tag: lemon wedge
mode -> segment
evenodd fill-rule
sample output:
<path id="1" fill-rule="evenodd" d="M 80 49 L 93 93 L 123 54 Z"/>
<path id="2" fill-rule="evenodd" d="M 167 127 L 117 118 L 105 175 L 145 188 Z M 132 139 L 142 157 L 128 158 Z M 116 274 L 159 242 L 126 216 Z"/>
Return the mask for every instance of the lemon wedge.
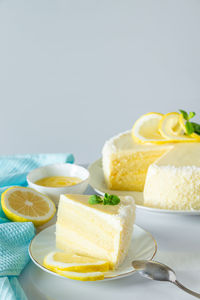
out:
<path id="1" fill-rule="evenodd" d="M 134 140 L 138 143 L 144 144 L 147 143 L 151 143 L 160 144 L 168 142 L 160 133 L 159 130 L 159 123 L 163 116 L 163 114 L 153 112 L 141 116 L 135 123 L 132 129 L 132 136 Z"/>
<path id="2" fill-rule="evenodd" d="M 159 130 L 162 136 L 168 140 L 170 142 L 196 142 L 195 138 L 186 134 L 184 129 L 180 122 L 180 114 L 181 116 L 183 115 L 176 112 L 172 112 L 164 115 L 161 119 L 159 125 Z"/>
<path id="3" fill-rule="evenodd" d="M 63 271 L 58 270 L 57 273 L 58 274 L 62 276 L 66 277 L 70 279 L 82 281 L 92 281 L 103 280 L 104 278 L 104 273 L 100 272 L 93 272 L 81 273 L 77 272 Z"/>
<path id="4" fill-rule="evenodd" d="M 6 190 L 2 193 L 1 200 L 2 208 L 7 217 L 11 220 L 17 222 L 33 222 L 35 226 L 39 226 L 47 222 L 55 215 L 56 209 L 54 203 L 46 196 L 30 188 L 22 187 L 11 187 Z"/>
<path id="5" fill-rule="evenodd" d="M 180 115 L 179 113 L 179 121 L 180 125 L 185 133 L 187 132 L 186 129 L 185 125 L 186 121 L 181 113 Z M 196 134 L 197 133 L 193 133 L 189 136 L 192 141 L 193 138 L 194 142 L 200 142 L 200 135 Z"/>
<path id="6" fill-rule="evenodd" d="M 98 271 L 104 272 L 109 270 L 109 262 L 89 257 L 81 256 L 78 255 L 73 253 L 57 252 L 50 252 L 44 259 L 43 265 L 48 269 L 55 272 L 59 271 L 64 271 L 83 272 L 85 273 L 90 272 L 94 272 Z"/>

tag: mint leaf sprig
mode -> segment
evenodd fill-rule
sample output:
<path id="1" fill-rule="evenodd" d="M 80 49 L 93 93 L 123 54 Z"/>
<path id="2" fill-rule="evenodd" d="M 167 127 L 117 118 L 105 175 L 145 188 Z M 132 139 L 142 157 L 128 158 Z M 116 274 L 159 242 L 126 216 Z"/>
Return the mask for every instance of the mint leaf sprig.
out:
<path id="1" fill-rule="evenodd" d="M 196 115 L 196 113 L 194 112 L 189 112 L 189 114 L 185 111 L 180 109 L 179 111 L 181 112 L 184 118 L 184 119 L 188 121 Z"/>
<path id="2" fill-rule="evenodd" d="M 99 204 L 103 202 L 102 198 L 100 196 L 96 195 L 91 195 L 93 196 L 90 196 L 88 201 L 90 205 L 91 204 Z"/>
<path id="3" fill-rule="evenodd" d="M 103 204 L 106 205 L 116 205 L 120 203 L 120 198 L 116 195 L 110 195 L 106 193 L 105 194 L 103 200 Z"/>
<path id="4" fill-rule="evenodd" d="M 195 132 L 196 133 L 200 135 L 200 125 L 196 123 L 192 122 L 189 121 L 197 114 L 194 112 L 189 112 L 189 114 L 185 111 L 180 109 L 179 111 L 180 111 L 183 117 L 186 121 L 185 125 L 186 131 L 187 134 L 190 135 Z"/>
<path id="5" fill-rule="evenodd" d="M 193 122 L 191 122 L 192 125 L 194 129 L 194 132 L 199 135 L 200 135 L 200 124 Z"/>
<path id="6" fill-rule="evenodd" d="M 97 195 L 93 195 L 89 197 L 89 201 L 88 199 L 89 204 L 95 204 L 112 205 L 116 205 L 120 203 L 120 198 L 118 196 L 114 195 L 110 195 L 107 193 L 105 193 L 104 198 L 101 198 L 101 197 Z"/>

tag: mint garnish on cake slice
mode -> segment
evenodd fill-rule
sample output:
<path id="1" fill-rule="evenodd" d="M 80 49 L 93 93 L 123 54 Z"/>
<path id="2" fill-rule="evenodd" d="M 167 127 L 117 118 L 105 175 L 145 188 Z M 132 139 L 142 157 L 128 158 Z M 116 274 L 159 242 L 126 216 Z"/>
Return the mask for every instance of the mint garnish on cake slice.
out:
<path id="1" fill-rule="evenodd" d="M 112 205 L 116 205 L 120 203 L 120 198 L 116 195 L 110 195 L 107 193 L 105 193 L 104 198 L 99 197 L 101 196 L 95 195 L 90 196 L 89 201 L 88 199 L 89 204 L 95 204 Z"/>

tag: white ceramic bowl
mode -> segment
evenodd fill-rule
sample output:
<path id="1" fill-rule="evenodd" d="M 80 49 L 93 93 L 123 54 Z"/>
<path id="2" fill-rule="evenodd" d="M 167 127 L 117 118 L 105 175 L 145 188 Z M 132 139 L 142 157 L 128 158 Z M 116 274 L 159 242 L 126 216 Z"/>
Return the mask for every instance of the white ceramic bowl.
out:
<path id="1" fill-rule="evenodd" d="M 53 200 L 56 205 L 58 205 L 59 199 L 61 194 L 83 194 L 86 189 L 88 185 L 89 179 L 89 172 L 86 168 L 73 164 L 66 163 L 62 164 L 55 164 L 49 165 L 35 169 L 30 172 L 27 177 L 28 186 L 48 196 Z M 71 186 L 63 187 L 46 187 L 35 184 L 36 181 L 41 179 L 45 177 L 50 177 L 52 176 L 62 176 L 77 177 L 81 179 L 81 182 L 77 184 Z"/>

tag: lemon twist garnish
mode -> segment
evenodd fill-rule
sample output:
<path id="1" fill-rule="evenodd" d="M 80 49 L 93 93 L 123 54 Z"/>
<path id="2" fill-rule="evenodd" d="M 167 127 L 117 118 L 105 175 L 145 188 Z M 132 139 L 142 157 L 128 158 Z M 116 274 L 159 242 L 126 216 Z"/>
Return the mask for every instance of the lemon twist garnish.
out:
<path id="1" fill-rule="evenodd" d="M 159 113 L 152 112 L 144 115 L 139 118 L 135 123 L 132 129 L 132 136 L 134 140 L 138 143 L 142 144 L 149 143 L 156 143 L 154 144 L 166 143 L 166 141 L 164 137 L 162 137 L 159 131 L 159 123 L 163 115 Z"/>
<path id="2" fill-rule="evenodd" d="M 187 114 L 187 113 L 181 110 L 181 114 L 176 112 L 169 113 L 164 115 L 157 113 L 149 113 L 142 116 L 136 121 L 132 129 L 132 136 L 134 140 L 138 143 L 143 144 L 149 143 L 154 144 L 161 144 L 179 142 L 200 142 L 200 125 L 196 123 L 188 121 L 196 114 L 192 113 Z"/>
<path id="3" fill-rule="evenodd" d="M 187 135 L 184 130 L 180 123 L 180 114 L 176 112 L 172 112 L 172 113 L 165 114 L 160 121 L 159 126 L 159 130 L 162 136 L 164 137 L 171 142 L 196 142 L 196 138 L 195 140 L 194 137 Z"/>

